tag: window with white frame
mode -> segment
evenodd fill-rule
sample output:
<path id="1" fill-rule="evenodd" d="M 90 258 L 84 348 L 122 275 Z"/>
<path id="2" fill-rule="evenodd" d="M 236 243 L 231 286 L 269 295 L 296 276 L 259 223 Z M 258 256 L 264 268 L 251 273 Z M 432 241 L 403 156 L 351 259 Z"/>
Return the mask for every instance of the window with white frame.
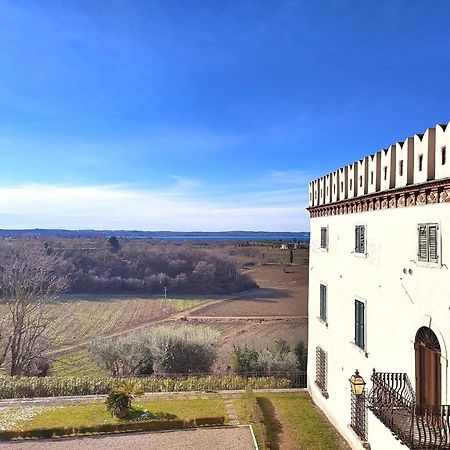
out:
<path id="1" fill-rule="evenodd" d="M 327 286 L 323 284 L 320 284 L 320 319 L 325 322 L 327 322 Z"/>
<path id="2" fill-rule="evenodd" d="M 325 227 L 321 227 L 320 242 L 320 248 L 323 249 L 327 250 L 328 248 L 328 228 L 326 225 Z"/>
<path id="3" fill-rule="evenodd" d="M 418 261 L 427 263 L 431 263 L 438 264 L 440 259 L 439 230 L 439 224 L 435 223 L 424 223 L 418 225 Z"/>
<path id="4" fill-rule="evenodd" d="M 365 225 L 356 225 L 355 228 L 355 253 L 361 254 L 365 254 L 366 252 L 366 229 Z"/>

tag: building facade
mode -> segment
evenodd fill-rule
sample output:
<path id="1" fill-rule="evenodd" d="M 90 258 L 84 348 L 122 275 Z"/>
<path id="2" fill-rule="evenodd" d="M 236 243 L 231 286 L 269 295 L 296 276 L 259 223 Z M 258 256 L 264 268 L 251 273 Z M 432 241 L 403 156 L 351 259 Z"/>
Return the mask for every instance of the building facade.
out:
<path id="1" fill-rule="evenodd" d="M 309 186 L 309 210 L 311 221 L 309 292 L 308 387 L 314 400 L 354 449 L 394 450 L 398 448 L 450 448 L 450 405 L 450 372 L 448 361 L 450 349 L 450 156 L 450 123 L 431 128 L 311 182 Z M 352 385 L 349 381 L 356 370 L 366 384 L 363 393 L 358 395 L 354 376 Z"/>

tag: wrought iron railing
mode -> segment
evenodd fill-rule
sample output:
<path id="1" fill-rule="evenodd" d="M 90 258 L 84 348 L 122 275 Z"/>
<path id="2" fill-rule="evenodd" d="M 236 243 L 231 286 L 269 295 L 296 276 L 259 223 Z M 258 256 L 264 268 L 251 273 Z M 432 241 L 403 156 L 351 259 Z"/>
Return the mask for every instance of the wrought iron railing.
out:
<path id="1" fill-rule="evenodd" d="M 361 394 L 357 395 L 352 392 L 351 397 L 351 426 L 354 431 L 363 441 L 367 441 L 367 418 L 366 397 L 364 392 Z"/>
<path id="2" fill-rule="evenodd" d="M 411 449 L 450 449 L 450 405 L 419 405 L 415 403 L 415 395 L 408 376 L 404 373 L 382 373 L 374 371 L 371 377 L 373 386 L 368 399 L 370 409 L 377 418 L 390 429 L 397 438 Z"/>

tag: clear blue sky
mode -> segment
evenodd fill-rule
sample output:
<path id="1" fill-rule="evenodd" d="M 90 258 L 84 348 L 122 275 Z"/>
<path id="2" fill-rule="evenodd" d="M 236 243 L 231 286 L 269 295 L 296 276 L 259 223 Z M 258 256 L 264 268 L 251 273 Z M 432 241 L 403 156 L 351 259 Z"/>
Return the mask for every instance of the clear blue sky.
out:
<path id="1" fill-rule="evenodd" d="M 124 228 L 186 230 L 307 230 L 306 181 L 450 118 L 450 3 L 446 1 L 240 1 L 190 1 L 0 0 L 0 227 Z"/>

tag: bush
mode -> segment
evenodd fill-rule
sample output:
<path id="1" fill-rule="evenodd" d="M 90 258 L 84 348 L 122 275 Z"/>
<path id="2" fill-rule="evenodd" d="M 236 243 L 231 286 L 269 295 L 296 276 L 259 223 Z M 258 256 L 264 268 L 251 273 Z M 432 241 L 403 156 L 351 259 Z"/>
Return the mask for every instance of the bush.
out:
<path id="1" fill-rule="evenodd" d="M 296 346 L 294 350 L 295 356 L 296 354 L 298 367 L 301 370 L 306 371 L 307 369 L 307 349 L 303 342 L 301 340 Z"/>
<path id="2" fill-rule="evenodd" d="M 144 391 L 140 384 L 133 380 L 126 380 L 122 382 L 115 388 L 111 391 L 105 401 L 107 411 L 108 411 L 114 416 L 118 418 L 125 418 L 128 414 L 134 399 L 143 395 Z"/>
<path id="3" fill-rule="evenodd" d="M 262 368 L 259 362 L 259 353 L 255 350 L 250 349 L 246 346 L 242 348 L 238 346 L 233 346 L 233 352 L 231 358 L 232 367 L 233 371 L 238 373 L 243 372 L 258 372 L 262 370 Z"/>
<path id="4" fill-rule="evenodd" d="M 114 376 L 126 376 L 146 374 L 151 374 L 153 371 L 153 358 L 151 346 L 147 336 L 143 335 L 137 335 L 133 336 L 126 336 L 118 338 L 102 338 L 96 340 L 88 347 L 94 361 L 107 370 Z"/>
<path id="5" fill-rule="evenodd" d="M 284 339 L 275 340 L 275 344 L 272 349 L 268 349 L 257 351 L 246 346 L 242 348 L 235 346 L 232 355 L 232 368 L 235 373 L 260 372 L 269 375 L 284 372 L 294 372 L 299 369 L 297 355 L 291 351 L 289 345 Z"/>
<path id="6" fill-rule="evenodd" d="M 155 372 L 165 374 L 174 373 L 209 372 L 211 369 L 217 357 L 217 351 L 219 347 L 220 337 L 220 333 L 216 330 L 210 327 L 202 326 L 176 325 L 178 326 L 161 326 L 154 328 L 151 332 L 149 337 L 153 355 L 153 368 Z"/>

